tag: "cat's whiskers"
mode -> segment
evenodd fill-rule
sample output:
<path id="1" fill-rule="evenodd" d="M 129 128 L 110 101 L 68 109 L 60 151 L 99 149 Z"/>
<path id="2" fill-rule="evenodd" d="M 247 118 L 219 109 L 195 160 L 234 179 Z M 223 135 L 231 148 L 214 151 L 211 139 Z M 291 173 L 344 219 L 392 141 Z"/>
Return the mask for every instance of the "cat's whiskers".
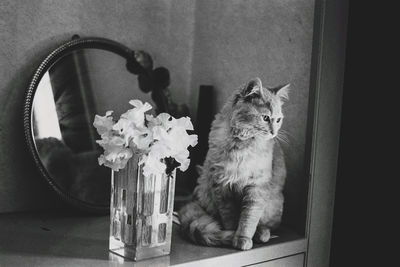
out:
<path id="1" fill-rule="evenodd" d="M 286 144 L 289 144 L 289 138 L 287 137 L 285 132 L 280 132 L 280 130 L 276 136 L 276 138 L 277 140 L 282 142 Z"/>
<path id="2" fill-rule="evenodd" d="M 288 131 L 283 129 L 280 129 L 279 132 L 280 133 L 282 134 L 289 139 L 293 139 L 293 135 Z"/>
<path id="3" fill-rule="evenodd" d="M 278 137 L 274 138 L 276 139 L 278 143 L 282 143 L 287 144 L 287 142 L 286 141 L 281 139 Z"/>
<path id="4" fill-rule="evenodd" d="M 281 135 L 278 135 L 281 140 L 284 140 L 288 145 L 290 143 L 290 139 L 285 135 L 283 134 L 279 134 Z"/>

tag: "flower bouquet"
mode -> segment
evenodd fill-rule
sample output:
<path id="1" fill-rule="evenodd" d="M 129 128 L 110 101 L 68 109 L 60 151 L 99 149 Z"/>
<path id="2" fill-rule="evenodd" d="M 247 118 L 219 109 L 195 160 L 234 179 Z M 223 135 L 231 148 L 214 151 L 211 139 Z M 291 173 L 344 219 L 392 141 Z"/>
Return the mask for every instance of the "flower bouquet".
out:
<path id="1" fill-rule="evenodd" d="M 134 107 L 121 115 L 118 121 L 113 120 L 112 111 L 107 111 L 104 117 L 96 115 L 93 124 L 102 138 L 96 142 L 105 150 L 98 160 L 99 164 L 111 168 L 112 172 L 110 213 L 110 250 L 115 253 L 136 260 L 170 254 L 173 204 L 176 168 L 186 171 L 190 163 L 188 147 L 197 145 L 197 135 L 186 133 L 194 129 L 189 117 L 176 119 L 166 113 L 162 113 L 155 117 L 145 113 L 153 107 L 149 104 L 134 99 L 128 102 Z"/>

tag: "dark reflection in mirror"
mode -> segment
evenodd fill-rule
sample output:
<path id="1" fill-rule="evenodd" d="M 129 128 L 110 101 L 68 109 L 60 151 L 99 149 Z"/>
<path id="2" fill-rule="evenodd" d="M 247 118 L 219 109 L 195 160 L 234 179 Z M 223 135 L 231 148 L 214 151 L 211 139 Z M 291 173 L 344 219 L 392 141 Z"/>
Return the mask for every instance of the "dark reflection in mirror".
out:
<path id="1" fill-rule="evenodd" d="M 110 169 L 98 165 L 97 157 L 103 152 L 96 142 L 99 137 L 92 125 L 95 114 L 104 114 L 108 110 L 114 110 L 114 115 L 118 116 L 129 108 L 128 100 L 136 98 L 152 103 L 150 97 L 138 89 L 136 76 L 126 70 L 126 59 L 107 51 L 95 49 L 82 49 L 74 51 L 60 59 L 45 73 L 38 86 L 33 100 L 32 127 L 36 148 L 41 162 L 56 185 L 64 192 L 73 197 L 83 201 L 98 205 L 108 205 L 110 192 Z"/>

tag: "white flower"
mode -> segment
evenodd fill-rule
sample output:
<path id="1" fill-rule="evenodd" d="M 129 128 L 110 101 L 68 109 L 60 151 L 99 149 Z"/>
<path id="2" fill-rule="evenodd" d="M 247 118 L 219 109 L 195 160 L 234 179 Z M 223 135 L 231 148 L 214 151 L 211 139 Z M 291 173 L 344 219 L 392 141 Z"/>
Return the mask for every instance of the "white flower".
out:
<path id="1" fill-rule="evenodd" d="M 112 161 L 108 159 L 106 155 L 100 155 L 100 157 L 98 159 L 99 165 L 103 165 L 110 168 L 114 171 L 118 171 L 121 169 L 125 168 L 126 165 L 131 156 L 131 150 L 127 149 L 126 149 L 120 153 L 120 156 Z"/>
<path id="2" fill-rule="evenodd" d="M 119 136 L 123 137 L 125 145 L 128 146 L 128 145 L 133 134 L 132 133 L 133 124 L 127 119 L 121 117 L 118 121 L 112 128 Z"/>
<path id="3" fill-rule="evenodd" d="M 104 117 L 96 115 L 93 124 L 101 136 L 101 140 L 96 141 L 105 151 L 98 159 L 99 164 L 112 168 L 115 172 L 125 167 L 128 160 L 132 157 L 134 153 L 139 153 L 141 157 L 139 164 L 143 164 L 142 170 L 145 177 L 149 177 L 152 175 L 160 175 L 166 172 L 167 167 L 165 163 L 165 158 L 173 158 L 180 164 L 179 169 L 184 171 L 188 168 L 190 163 L 188 147 L 197 145 L 197 135 L 190 135 L 186 132 L 194 129 L 189 117 L 185 117 L 177 119 L 166 113 L 161 113 L 156 117 L 144 114 L 152 108 L 150 104 L 142 102 L 138 100 L 132 100 L 128 102 L 134 107 L 122 114 L 116 123 L 111 116 L 112 111 L 108 111 Z"/>
<path id="4" fill-rule="evenodd" d="M 192 125 L 191 121 L 189 117 L 181 117 L 183 118 L 175 119 L 174 119 L 172 123 L 172 127 L 181 127 L 185 129 L 186 130 L 194 130 L 193 123 Z"/>
<path id="5" fill-rule="evenodd" d="M 170 115 L 166 113 L 161 113 L 156 117 L 151 116 L 153 115 L 146 115 L 147 124 L 149 129 L 151 129 L 157 126 L 161 126 L 162 127 L 166 130 L 170 129 L 172 127 L 172 123 L 171 122 L 174 118 Z"/>
<path id="6" fill-rule="evenodd" d="M 136 146 L 138 149 L 143 150 L 147 150 L 153 141 L 153 133 L 148 128 L 142 127 L 143 128 L 134 127 L 133 131 L 132 132 L 132 141 Z"/>
<path id="7" fill-rule="evenodd" d="M 149 177 L 152 175 L 161 175 L 165 173 L 166 167 L 165 163 L 156 155 L 149 153 L 149 155 L 144 155 L 139 163 L 139 164 L 143 164 L 143 174 L 145 177 Z"/>
<path id="8" fill-rule="evenodd" d="M 130 109 L 126 112 L 122 114 L 118 122 L 113 126 L 113 130 L 117 131 L 120 135 L 124 137 L 125 145 L 128 146 L 133 139 L 138 148 L 143 149 L 147 148 L 151 141 L 145 126 L 145 115 L 144 113 L 152 108 L 150 104 L 146 102 L 145 104 L 138 100 L 132 100 L 128 102 L 135 108 Z M 143 139 L 143 135 L 148 138 Z"/>
<path id="9" fill-rule="evenodd" d="M 179 153 L 175 155 L 174 156 L 175 160 L 179 163 L 180 163 L 180 166 L 178 168 L 182 171 L 186 171 L 190 165 L 189 152 L 188 150 L 184 150 Z"/>
<path id="10" fill-rule="evenodd" d="M 139 127 L 144 127 L 145 118 L 145 114 L 144 113 L 152 109 L 152 106 L 148 103 L 147 102 L 143 104 L 140 100 L 132 100 L 128 103 L 135 107 L 134 108 L 129 110 L 120 116 L 122 117 L 120 118 L 125 118 L 125 119 Z"/>
<path id="11" fill-rule="evenodd" d="M 102 140 L 95 141 L 99 144 L 104 148 L 104 154 L 100 156 L 98 160 L 100 165 L 104 164 L 106 166 L 112 168 L 115 172 L 125 167 L 127 162 L 133 155 L 132 151 L 124 146 L 124 141 L 120 136 L 115 136 L 109 137 L 105 136 Z"/>
<path id="12" fill-rule="evenodd" d="M 157 126 L 153 128 L 153 135 L 154 139 L 159 141 L 153 145 L 152 150 L 154 149 L 158 153 L 166 157 L 173 157 L 176 161 L 180 163 L 179 169 L 183 171 L 187 170 L 190 162 L 189 157 L 188 147 L 190 146 L 194 147 L 197 143 L 197 135 L 188 135 L 184 127 L 176 126 L 167 131 L 161 126 Z"/>
<path id="13" fill-rule="evenodd" d="M 197 143 L 197 135 L 188 135 L 185 129 L 181 127 L 176 127 L 171 129 L 169 133 L 169 143 L 172 148 L 174 152 L 171 156 L 178 162 L 180 163 L 179 169 L 182 171 L 186 171 L 190 163 L 188 147 L 190 146 L 194 147 Z"/>
<path id="14" fill-rule="evenodd" d="M 111 130 L 114 124 L 114 122 L 112 116 L 113 111 L 107 111 L 105 115 L 106 116 L 103 116 L 95 115 L 95 118 L 93 124 L 100 136 L 101 136 L 104 134 L 108 134 Z"/>

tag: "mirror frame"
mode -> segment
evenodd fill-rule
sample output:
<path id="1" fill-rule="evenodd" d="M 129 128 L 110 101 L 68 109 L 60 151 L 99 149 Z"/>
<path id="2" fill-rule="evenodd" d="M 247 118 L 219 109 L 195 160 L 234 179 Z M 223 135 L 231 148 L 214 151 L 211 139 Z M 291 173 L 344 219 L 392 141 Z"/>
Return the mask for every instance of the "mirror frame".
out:
<path id="1" fill-rule="evenodd" d="M 35 145 L 32 124 L 32 112 L 34 96 L 42 77 L 57 61 L 73 51 L 86 48 L 104 50 L 114 53 L 121 56 L 127 60 L 126 66 L 128 71 L 136 75 L 146 72 L 146 70 L 135 60 L 135 51 L 115 41 L 105 38 L 93 37 L 81 38 L 75 34 L 70 41 L 63 44 L 54 50 L 44 59 L 36 70 L 25 93 L 23 111 L 23 123 L 25 140 L 31 155 L 40 173 L 45 179 L 49 185 L 63 201 L 79 209 L 79 210 L 97 214 L 109 214 L 110 205 L 96 205 L 79 199 L 62 190 L 60 186 L 57 185 L 42 163 Z"/>

